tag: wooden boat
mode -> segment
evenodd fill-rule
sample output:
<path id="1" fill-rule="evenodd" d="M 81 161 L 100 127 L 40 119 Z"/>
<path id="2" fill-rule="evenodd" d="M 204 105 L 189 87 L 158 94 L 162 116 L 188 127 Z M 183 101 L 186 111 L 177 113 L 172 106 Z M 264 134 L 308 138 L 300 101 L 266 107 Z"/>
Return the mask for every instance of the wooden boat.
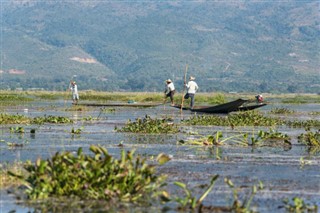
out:
<path id="1" fill-rule="evenodd" d="M 238 110 L 241 111 L 245 111 L 254 110 L 254 109 L 262 107 L 267 105 L 267 103 L 259 103 L 257 104 L 245 104 L 239 107 Z"/>
<path id="2" fill-rule="evenodd" d="M 154 107 L 164 104 L 162 103 L 137 103 L 133 102 L 135 103 L 83 103 L 73 104 L 76 105 L 82 106 L 99 107 L 138 107 L 142 108 L 149 107 Z"/>
<path id="3" fill-rule="evenodd" d="M 237 99 L 237 100 L 214 106 L 196 106 L 192 109 L 185 107 L 183 107 L 183 110 L 190 110 L 193 112 L 213 113 L 228 113 L 234 111 L 238 111 L 239 107 L 245 103 L 247 102 L 247 100 L 241 99 Z M 172 107 L 181 109 L 181 105 L 176 105 Z"/>

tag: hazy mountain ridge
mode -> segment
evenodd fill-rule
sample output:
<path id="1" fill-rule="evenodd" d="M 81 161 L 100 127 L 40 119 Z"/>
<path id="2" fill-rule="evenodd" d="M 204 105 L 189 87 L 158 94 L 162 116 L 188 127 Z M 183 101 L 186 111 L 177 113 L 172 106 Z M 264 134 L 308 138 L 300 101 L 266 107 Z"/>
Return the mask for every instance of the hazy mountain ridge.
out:
<path id="1" fill-rule="evenodd" d="M 32 79 L 44 76 L 43 82 L 50 88 L 61 89 L 72 75 L 76 74 L 85 88 L 113 90 L 163 90 L 163 81 L 167 78 L 173 78 L 180 90 L 185 65 L 189 65 L 188 73 L 195 75 L 202 91 L 247 91 L 318 92 L 320 59 L 319 3 L 313 1 L 307 2 L 238 2 L 205 1 L 191 2 L 184 1 L 164 2 L 150 1 L 132 2 L 96 1 L 51 1 L 47 2 L 21 1 L 11 1 L 3 6 L 3 19 L 1 25 L 3 26 L 2 71 L 16 68 L 33 73 Z M 2 75 L 3 85 L 16 87 L 17 76 Z M 30 38 L 34 42 L 52 48 L 46 55 L 31 47 Z M 93 64 L 70 60 L 73 57 L 94 59 L 99 63 Z M 25 86 L 23 77 L 19 76 L 20 85 Z M 73 49 L 70 54 L 66 49 Z M 314 86 L 306 88 L 306 84 Z"/>

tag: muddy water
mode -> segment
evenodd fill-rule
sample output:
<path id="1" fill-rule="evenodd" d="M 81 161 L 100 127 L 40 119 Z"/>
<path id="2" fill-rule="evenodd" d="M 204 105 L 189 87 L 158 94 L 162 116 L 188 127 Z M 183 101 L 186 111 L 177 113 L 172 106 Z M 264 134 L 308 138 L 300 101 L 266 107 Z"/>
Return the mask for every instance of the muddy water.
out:
<path id="1" fill-rule="evenodd" d="M 198 135 L 182 133 L 170 135 L 161 135 L 118 133 L 114 131 L 115 126 L 122 127 L 129 119 L 133 120 L 149 115 L 154 118 L 169 116 L 173 118 L 176 124 L 194 114 L 185 110 L 182 115 L 179 110 L 166 106 L 160 106 L 152 108 L 115 108 L 115 112 L 106 112 L 100 108 L 91 108 L 87 111 L 81 112 L 69 111 L 71 104 L 60 101 L 45 103 L 31 103 L 4 109 L 8 113 L 17 113 L 29 116 L 57 115 L 69 117 L 77 121 L 75 123 L 66 125 L 62 124 L 56 125 L 48 124 L 39 126 L 35 125 L 24 126 L 26 134 L 13 134 L 9 132 L 9 127 L 22 125 L 2 125 L 0 129 L 1 140 L 8 142 L 23 143 L 23 147 L 10 148 L 4 142 L 0 143 L 1 163 L 30 160 L 34 160 L 39 157 L 47 159 L 58 151 L 72 151 L 76 152 L 79 147 L 83 147 L 86 153 L 91 144 L 99 144 L 107 148 L 112 155 L 118 156 L 121 149 L 132 150 L 147 157 L 157 155 L 162 152 L 171 156 L 172 160 L 157 169 L 159 173 L 168 175 L 168 182 L 180 181 L 188 184 L 197 195 L 204 191 L 197 186 L 204 184 L 208 184 L 212 176 L 216 174 L 220 176 L 214 188 L 204 201 L 204 205 L 225 206 L 231 205 L 232 191 L 224 182 L 224 178 L 230 178 L 239 189 L 241 198 L 250 193 L 250 187 L 261 180 L 266 188 L 254 197 L 252 206 L 260 212 L 284 212 L 282 199 L 287 198 L 291 199 L 296 196 L 304 199 L 308 203 L 320 205 L 320 152 L 312 153 L 304 146 L 297 142 L 297 136 L 302 133 L 303 129 L 279 127 L 277 131 L 290 135 L 292 147 L 286 147 L 280 146 L 251 148 L 232 144 L 228 144 L 215 148 L 195 146 L 179 145 L 178 141 L 210 135 L 219 130 L 226 134 L 231 134 L 236 131 L 252 131 L 266 128 L 251 127 L 231 129 L 227 127 L 203 126 L 181 127 L 182 132 L 197 133 Z M 297 111 L 292 115 L 286 117 L 290 119 L 320 119 L 320 115 L 314 116 L 308 112 L 319 112 L 320 104 L 280 105 L 274 104 L 258 109 L 264 113 L 268 113 L 273 108 L 286 108 Z M 12 210 L 19 212 L 34 211 L 21 204 L 16 204 L 17 200 L 5 191 L 1 191 L 0 212 L 8 212 Z M 72 128 L 82 128 L 81 134 L 73 136 L 70 132 Z M 83 118 L 90 118 L 90 116 L 100 120 L 84 121 Z M 37 133 L 33 135 L 29 133 L 34 127 Z M 124 144 L 123 149 L 118 146 L 119 142 Z M 171 186 L 172 194 L 176 188 Z M 301 163 L 301 156 L 306 163 Z"/>

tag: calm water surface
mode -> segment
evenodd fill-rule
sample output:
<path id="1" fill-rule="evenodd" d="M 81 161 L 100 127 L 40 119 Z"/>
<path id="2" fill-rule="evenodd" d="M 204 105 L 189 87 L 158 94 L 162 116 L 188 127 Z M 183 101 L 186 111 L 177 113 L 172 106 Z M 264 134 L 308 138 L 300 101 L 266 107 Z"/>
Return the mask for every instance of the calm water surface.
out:
<path id="1" fill-rule="evenodd" d="M 0 142 L 0 149 L 1 163 L 34 160 L 40 157 L 46 159 L 52 156 L 58 151 L 69 151 L 76 152 L 79 147 L 83 147 L 86 153 L 90 145 L 103 145 L 113 156 L 119 156 L 121 149 L 131 150 L 136 148 L 136 152 L 145 156 L 155 156 L 162 152 L 171 156 L 172 160 L 157 169 L 160 174 L 167 174 L 169 184 L 179 180 L 194 188 L 194 192 L 199 194 L 204 191 L 196 187 L 202 184 L 208 184 L 212 176 L 216 174 L 221 175 L 214 188 L 204 201 L 204 205 L 225 206 L 231 204 L 232 192 L 224 182 L 224 178 L 230 178 L 239 189 L 239 193 L 242 197 L 250 192 L 250 187 L 261 180 L 266 188 L 257 194 L 253 201 L 253 207 L 260 212 L 284 212 L 282 199 L 287 198 L 300 197 L 309 203 L 320 205 L 320 152 L 312 153 L 304 146 L 297 142 L 297 136 L 306 131 L 296 128 L 278 127 L 278 131 L 287 134 L 291 137 L 292 147 L 287 148 L 282 146 L 270 147 L 260 147 L 255 149 L 228 144 L 221 146 L 217 150 L 209 147 L 180 145 L 176 142 L 214 134 L 217 131 L 221 131 L 225 134 L 231 134 L 235 131 L 244 131 L 251 132 L 255 129 L 269 129 L 264 127 L 252 127 L 238 128 L 234 130 L 228 127 L 204 126 L 181 126 L 182 132 L 191 132 L 199 134 L 197 135 L 182 133 L 172 135 L 161 134 L 161 135 L 118 133 L 114 131 L 115 126 L 122 127 L 129 119 L 134 120 L 149 115 L 154 118 L 171 116 L 176 124 L 194 114 L 184 110 L 182 115 L 179 110 L 168 106 L 162 106 L 147 108 L 133 108 L 117 107 L 114 112 L 106 112 L 98 107 L 82 112 L 70 111 L 70 102 L 66 103 L 62 101 L 52 101 L 54 102 L 28 103 L 3 109 L 6 113 L 18 113 L 33 117 L 47 115 L 67 116 L 75 120 L 75 123 L 66 125 L 62 124 L 57 125 L 47 124 L 39 126 L 35 125 L 24 126 L 26 134 L 11 134 L 9 128 L 16 125 L 2 125 L 0 129 L 1 140 L 7 142 L 24 143 L 24 147 L 10 148 L 4 142 Z M 320 104 L 302 104 L 298 105 L 282 104 L 271 104 L 258 110 L 262 112 L 268 114 L 272 108 L 287 108 L 297 112 L 286 118 L 303 120 L 314 119 L 320 119 L 319 115 L 313 116 L 308 113 L 313 112 L 320 112 Z M 1 190 L 0 212 L 9 212 L 13 210 L 17 212 L 31 212 L 35 209 L 25 207 L 24 203 L 19 204 L 13 195 Z M 83 128 L 81 135 L 72 135 L 70 132 L 72 128 Z M 83 118 L 91 117 L 100 119 L 93 121 L 83 121 Z M 35 136 L 29 133 L 32 128 L 36 129 Z M 306 160 L 307 164 L 302 166 L 300 159 Z M 117 147 L 120 142 L 124 144 L 123 148 Z M 170 188 L 174 194 L 175 187 Z"/>

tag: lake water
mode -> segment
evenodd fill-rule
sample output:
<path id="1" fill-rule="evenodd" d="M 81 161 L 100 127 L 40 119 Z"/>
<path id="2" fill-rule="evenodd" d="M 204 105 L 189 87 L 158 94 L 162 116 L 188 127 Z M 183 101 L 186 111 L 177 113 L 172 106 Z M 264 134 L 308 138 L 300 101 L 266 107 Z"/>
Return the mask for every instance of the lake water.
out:
<path id="1" fill-rule="evenodd" d="M 185 182 L 197 195 L 204 191 L 197 186 L 204 184 L 209 184 L 211 177 L 216 174 L 220 175 L 214 188 L 204 201 L 204 206 L 229 206 L 232 198 L 232 191 L 224 182 L 224 178 L 230 178 L 239 189 L 239 194 L 243 197 L 250 192 L 250 187 L 262 180 L 265 188 L 255 196 L 252 205 L 258 212 L 285 212 L 282 200 L 286 198 L 301 197 L 308 203 L 320 205 L 320 152 L 312 153 L 305 146 L 298 143 L 297 136 L 306 130 L 281 126 L 276 129 L 280 132 L 289 135 L 291 139 L 292 147 L 288 148 L 281 146 L 270 146 L 253 148 L 228 144 L 220 146 L 217 154 L 216 148 L 201 146 L 179 145 L 177 141 L 190 139 L 213 134 L 217 131 L 221 131 L 225 134 L 231 134 L 236 131 L 246 131 L 250 132 L 261 129 L 269 129 L 264 127 L 248 127 L 231 129 L 230 127 L 204 126 L 180 126 L 182 132 L 190 132 L 197 133 L 197 135 L 183 133 L 173 134 L 142 134 L 120 133 L 114 131 L 115 126 L 122 127 L 129 119 L 133 120 L 149 115 L 153 118 L 172 117 L 176 123 L 195 114 L 185 110 L 181 115 L 180 110 L 167 106 L 160 106 L 148 108 L 139 108 L 119 107 L 115 108 L 115 112 L 106 112 L 100 107 L 92 108 L 88 111 L 69 111 L 71 102 L 53 101 L 52 102 L 24 103 L 18 106 L 5 107 L 4 112 L 22 114 L 33 117 L 47 115 L 67 116 L 77 121 L 72 124 L 18 125 L 2 125 L 0 129 L 1 140 L 7 142 L 24 143 L 23 147 L 10 148 L 5 142 L 0 142 L 0 149 L 1 163 L 9 163 L 29 160 L 33 161 L 39 157 L 46 159 L 52 156 L 58 151 L 69 151 L 76 152 L 79 147 L 83 147 L 85 152 L 89 152 L 89 146 L 93 144 L 104 146 L 113 156 L 118 156 L 122 149 L 129 150 L 136 149 L 136 153 L 146 156 L 156 156 L 162 152 L 169 155 L 172 159 L 166 164 L 158 168 L 159 174 L 167 174 L 169 183 L 176 181 Z M 320 112 L 320 104 L 301 104 L 297 105 L 285 104 L 270 104 L 257 110 L 268 114 L 272 108 L 286 108 L 296 111 L 285 118 L 298 120 L 320 119 L 320 115 L 310 115 L 309 112 Z M 13 210 L 17 212 L 33 212 L 33 208 L 24 206 L 23 202 L 19 204 L 14 196 L 5 191 L 1 191 L 0 212 L 9 212 Z M 10 126 L 23 126 L 26 133 L 22 134 L 14 134 L 9 131 Z M 70 132 L 72 128 L 83 128 L 81 134 L 73 136 Z M 81 118 L 88 118 L 91 116 L 100 120 L 85 121 Z M 30 129 L 36 129 L 36 134 L 30 134 Z M 301 157 L 308 163 L 301 165 Z M 124 144 L 122 148 L 118 146 L 120 142 Z"/>

